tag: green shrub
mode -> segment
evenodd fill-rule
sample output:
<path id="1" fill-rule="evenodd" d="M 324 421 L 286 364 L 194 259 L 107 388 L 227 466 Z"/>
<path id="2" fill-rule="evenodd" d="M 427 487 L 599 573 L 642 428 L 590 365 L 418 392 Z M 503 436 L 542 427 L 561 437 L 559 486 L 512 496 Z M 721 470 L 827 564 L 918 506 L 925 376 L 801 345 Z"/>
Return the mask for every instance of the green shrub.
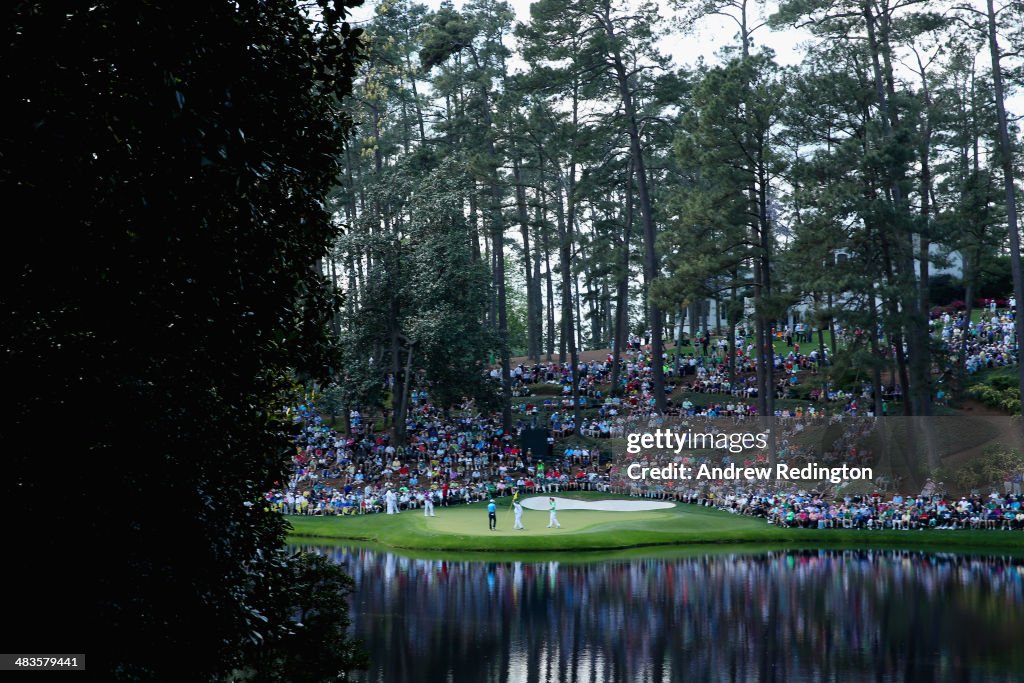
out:
<path id="1" fill-rule="evenodd" d="M 1015 377 L 1003 375 L 996 375 L 989 380 L 988 384 L 996 389 L 1000 390 L 1015 389 L 1017 386 L 1017 381 Z"/>
<path id="2" fill-rule="evenodd" d="M 787 390 L 788 397 L 794 399 L 807 401 L 811 400 L 811 392 L 817 389 L 820 389 L 820 385 L 808 383 L 801 383 L 794 386 L 789 386 Z"/>
<path id="3" fill-rule="evenodd" d="M 980 456 L 961 467 L 944 467 L 936 471 L 936 478 L 946 484 L 949 488 L 965 492 L 971 489 L 980 488 L 992 485 L 998 487 L 1008 471 L 1013 471 L 1024 468 L 1024 455 L 1001 444 L 994 444 L 985 448 Z"/>
<path id="4" fill-rule="evenodd" d="M 979 401 L 989 407 L 1005 411 L 1012 415 L 1021 415 L 1021 398 L 1017 391 L 1015 381 L 1010 388 L 1000 389 L 995 386 L 991 384 L 981 384 L 968 389 L 967 395 Z M 995 379 L 1003 380 L 1008 378 L 1002 377 L 996 377 Z"/>
<path id="5" fill-rule="evenodd" d="M 850 367 L 837 367 L 830 375 L 830 380 L 835 389 L 842 389 L 846 391 L 852 391 L 859 390 L 861 383 L 870 375 L 863 370 Z"/>

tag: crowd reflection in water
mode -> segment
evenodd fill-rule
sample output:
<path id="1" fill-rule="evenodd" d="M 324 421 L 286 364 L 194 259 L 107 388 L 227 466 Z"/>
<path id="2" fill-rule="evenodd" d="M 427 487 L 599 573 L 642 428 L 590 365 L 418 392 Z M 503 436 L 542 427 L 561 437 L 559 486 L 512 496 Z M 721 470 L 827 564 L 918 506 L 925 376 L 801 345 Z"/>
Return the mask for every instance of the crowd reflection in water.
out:
<path id="1" fill-rule="evenodd" d="M 408 681 L 494 682 L 717 681 L 923 680 L 1024 681 L 1024 563 L 1018 558 L 985 558 L 898 551 L 799 551 L 628 559 L 582 564 L 551 562 L 483 562 L 417 559 L 360 548 L 311 548 L 340 562 L 357 581 L 352 613 L 356 636 L 363 639 L 373 664 L 363 680 L 402 683 Z"/>

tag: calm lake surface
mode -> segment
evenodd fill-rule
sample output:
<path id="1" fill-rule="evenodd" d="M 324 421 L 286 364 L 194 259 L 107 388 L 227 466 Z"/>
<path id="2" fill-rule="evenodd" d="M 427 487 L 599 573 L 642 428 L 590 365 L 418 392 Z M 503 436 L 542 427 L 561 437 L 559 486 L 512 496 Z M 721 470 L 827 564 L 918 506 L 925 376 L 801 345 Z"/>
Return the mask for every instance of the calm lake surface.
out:
<path id="1" fill-rule="evenodd" d="M 354 630 L 371 656 L 371 669 L 357 680 L 387 683 L 588 683 L 656 681 L 1024 681 L 1024 560 L 904 551 L 747 551 L 631 557 L 587 563 L 556 561 L 458 561 L 412 558 L 363 547 L 305 547 L 335 559 L 355 578 L 357 590 L 352 603 Z"/>

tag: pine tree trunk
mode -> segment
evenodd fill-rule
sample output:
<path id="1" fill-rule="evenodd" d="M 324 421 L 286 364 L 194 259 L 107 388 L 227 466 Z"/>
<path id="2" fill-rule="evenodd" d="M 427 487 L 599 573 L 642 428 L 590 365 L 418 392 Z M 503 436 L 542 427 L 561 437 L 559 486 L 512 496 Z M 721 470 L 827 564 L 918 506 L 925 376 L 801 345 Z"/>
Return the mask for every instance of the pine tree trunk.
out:
<path id="1" fill-rule="evenodd" d="M 559 250 L 562 287 L 562 336 L 563 354 L 559 362 L 565 363 L 564 353 L 569 352 L 570 374 L 572 381 L 572 390 L 571 394 L 574 405 L 575 424 L 577 431 L 580 427 L 578 397 L 578 355 L 575 340 L 572 300 L 571 268 L 570 263 L 572 232 L 572 221 L 566 220 L 563 208 L 563 180 L 560 174 L 556 186 L 556 216 L 560 246 Z"/>
<path id="2" fill-rule="evenodd" d="M 395 446 L 404 446 L 406 442 L 406 418 L 408 411 L 414 349 L 414 344 L 405 339 L 408 346 L 406 362 L 401 375 L 401 385 L 399 385 L 399 375 L 396 374 L 393 407 L 393 431 L 395 435 Z"/>
<path id="3" fill-rule="evenodd" d="M 532 277 L 529 222 L 526 201 L 526 190 L 523 184 L 519 158 L 516 155 L 513 165 L 513 176 L 515 183 L 515 193 L 518 218 L 523 245 L 522 251 L 527 303 L 527 356 L 532 359 L 539 359 L 539 350 L 536 344 L 536 326 L 538 322 L 533 315 L 535 305 L 534 300 L 535 289 Z"/>
<path id="4" fill-rule="evenodd" d="M 543 221 L 544 216 L 541 204 L 541 192 L 538 187 L 536 195 L 538 205 L 536 211 L 535 218 L 533 258 L 533 264 L 534 308 L 531 314 L 535 322 L 534 328 L 535 338 L 535 347 L 537 351 L 536 361 L 540 362 L 540 356 L 543 345 L 543 299 L 541 289 L 542 276 L 541 269 L 541 249 L 539 232 L 544 230 Z"/>
<path id="5" fill-rule="evenodd" d="M 878 340 L 878 320 L 875 296 L 875 288 L 873 283 L 869 290 L 869 304 L 871 313 L 869 319 L 870 331 L 869 329 L 871 350 L 874 361 L 872 365 L 872 378 L 873 408 L 875 416 L 882 416 L 881 367 L 880 369 L 881 355 Z"/>
<path id="6" fill-rule="evenodd" d="M 646 166 L 643 158 L 641 140 L 632 93 L 625 65 L 617 51 L 612 55 L 621 100 L 624 110 L 631 149 L 631 154 L 636 174 L 638 201 L 644 234 L 645 247 L 644 272 L 647 285 L 646 303 L 652 336 L 651 347 L 651 366 L 656 411 L 664 415 L 666 409 L 666 397 L 664 389 L 663 364 L 663 336 L 662 312 L 657 304 L 652 300 L 651 291 L 653 284 L 659 277 L 659 263 L 656 250 L 656 235 L 651 198 L 649 192 Z M 609 38 L 615 38 L 614 25 L 607 19 L 606 30 Z"/>
<path id="7" fill-rule="evenodd" d="M 1020 240 L 1013 168 L 1013 151 L 1009 136 L 1007 115 L 1005 106 L 1003 78 L 1000 53 L 993 0 L 987 0 L 988 34 L 997 112 L 1000 161 L 1006 198 L 1006 213 L 1010 247 L 1011 269 L 1015 302 L 1015 328 L 1018 370 L 1018 387 L 1020 395 L 1024 399 L 1024 363 L 1019 350 L 1024 342 L 1024 276 L 1022 272 Z"/>
<path id="8" fill-rule="evenodd" d="M 738 320 L 734 313 L 732 312 L 737 305 L 738 293 L 738 288 L 736 284 L 738 277 L 738 272 L 734 270 L 731 274 L 732 281 L 730 287 L 730 309 L 727 313 L 728 330 L 727 351 L 729 356 L 728 363 L 729 380 L 731 389 L 735 391 L 737 382 L 736 371 L 736 362 L 737 352 L 735 340 Z"/>
<path id="9" fill-rule="evenodd" d="M 554 304 L 554 291 L 550 256 L 551 254 L 548 236 L 548 231 L 544 229 L 543 234 L 543 246 L 545 261 L 545 276 L 547 307 L 547 324 L 546 357 L 549 362 L 553 360 L 555 347 L 555 327 Z M 562 357 L 559 362 L 563 362 Z"/>
<path id="10" fill-rule="evenodd" d="M 628 298 L 630 246 L 633 218 L 632 179 L 633 164 L 631 159 L 627 169 L 624 197 L 625 201 L 624 218 L 624 226 L 619 268 L 617 280 L 617 289 L 615 323 L 615 331 L 613 337 L 613 354 L 611 377 L 611 395 L 617 395 L 621 393 L 620 389 L 621 367 L 620 358 L 626 341 L 628 316 Z"/>
<path id="11" fill-rule="evenodd" d="M 419 140 L 421 146 L 426 146 L 425 128 L 421 105 L 417 90 L 415 72 L 410 56 L 407 51 L 406 56 L 406 64 L 408 79 L 413 97 L 414 107 L 418 126 Z"/>
<path id="12" fill-rule="evenodd" d="M 569 247 L 566 235 L 566 225 L 563 201 L 563 193 L 560 179 L 556 179 L 555 191 L 556 211 L 556 224 L 559 250 L 560 286 L 560 296 L 559 365 L 565 365 L 572 335 L 572 320 L 571 285 L 569 273 Z"/>
<path id="13" fill-rule="evenodd" d="M 469 225 L 469 233 L 468 237 L 470 244 L 472 257 L 475 262 L 481 260 L 481 252 L 478 222 L 478 212 L 475 182 L 470 185 L 468 200 L 469 202 L 469 215 L 468 219 Z"/>

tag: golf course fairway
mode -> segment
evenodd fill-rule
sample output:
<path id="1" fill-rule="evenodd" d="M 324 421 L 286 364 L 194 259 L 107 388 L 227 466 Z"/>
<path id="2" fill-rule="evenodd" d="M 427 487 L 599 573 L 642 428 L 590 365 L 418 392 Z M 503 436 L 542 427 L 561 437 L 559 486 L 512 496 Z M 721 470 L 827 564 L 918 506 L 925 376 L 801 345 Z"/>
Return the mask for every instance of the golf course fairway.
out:
<path id="1" fill-rule="evenodd" d="M 428 550 L 503 552 L 562 552 L 612 550 L 648 546 L 730 543 L 752 543 L 776 546 L 795 545 L 863 546 L 922 548 L 938 550 L 1024 553 L 1024 539 L 1014 532 L 957 530 L 886 531 L 778 528 L 759 518 L 747 517 L 696 505 L 676 504 L 670 509 L 643 511 L 559 510 L 557 514 L 562 528 L 547 528 L 548 511 L 524 509 L 522 520 L 526 530 L 514 530 L 510 497 L 498 498 L 497 530 L 489 531 L 485 502 L 435 508 L 436 517 L 424 517 L 422 510 L 406 510 L 396 515 L 376 514 L 352 516 L 287 516 L 292 527 L 290 543 L 363 541 L 393 548 Z M 638 499 L 599 493 L 559 493 L 560 497 L 588 500 Z"/>

